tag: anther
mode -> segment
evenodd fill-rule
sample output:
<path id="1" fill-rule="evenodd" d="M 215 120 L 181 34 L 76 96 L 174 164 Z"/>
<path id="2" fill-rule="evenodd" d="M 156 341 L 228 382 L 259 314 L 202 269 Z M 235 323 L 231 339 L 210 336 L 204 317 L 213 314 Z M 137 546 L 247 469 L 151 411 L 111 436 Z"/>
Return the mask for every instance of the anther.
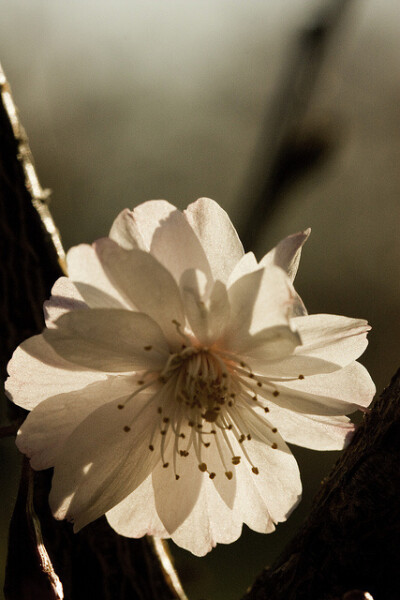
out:
<path id="1" fill-rule="evenodd" d="M 252 438 L 251 434 L 249 434 L 246 436 L 248 438 L 246 439 L 250 441 Z"/>
<path id="2" fill-rule="evenodd" d="M 268 407 L 264 407 L 264 412 L 267 413 L 269 412 L 269 408 Z"/>
<path id="3" fill-rule="evenodd" d="M 204 443 L 204 445 L 207 449 L 210 445 L 210 442 L 206 442 L 208 443 Z"/>
<path id="4" fill-rule="evenodd" d="M 126 432 L 128 432 L 132 429 L 128 426 L 124 426 L 123 430 Z"/>
<path id="5" fill-rule="evenodd" d="M 189 454 L 189 452 L 184 450 L 181 450 L 180 452 L 180 456 L 185 457 L 187 457 Z"/>
<path id="6" fill-rule="evenodd" d="M 238 465 L 240 463 L 241 457 L 239 456 L 236 456 L 232 457 L 232 464 L 234 465 Z"/>
<path id="7" fill-rule="evenodd" d="M 272 449 L 277 449 L 278 447 L 279 446 L 275 443 L 274 442 L 271 446 Z"/>
<path id="8" fill-rule="evenodd" d="M 167 462 L 163 464 L 163 468 L 167 468 L 169 465 L 169 463 Z"/>
<path id="9" fill-rule="evenodd" d="M 169 423 L 170 419 L 168 417 L 164 417 L 163 420 L 164 423 Z"/>
<path id="10" fill-rule="evenodd" d="M 121 410 L 125 407 L 124 406 L 123 404 L 118 404 L 117 408 Z"/>
<path id="11" fill-rule="evenodd" d="M 210 480 L 211 479 L 214 479 L 216 475 L 216 474 L 215 472 L 211 472 L 209 475 Z"/>
<path id="12" fill-rule="evenodd" d="M 148 446 L 150 451 L 154 451 L 154 446 L 152 445 L 150 445 Z"/>
<path id="13" fill-rule="evenodd" d="M 157 408 L 157 413 L 160 414 L 162 413 L 162 408 L 160 407 Z"/>
<path id="14" fill-rule="evenodd" d="M 194 427 L 194 425 L 195 425 L 193 421 L 189 421 L 188 424 L 189 427 Z"/>
<path id="15" fill-rule="evenodd" d="M 232 407 L 233 406 L 233 402 L 231 401 L 229 401 L 228 404 L 229 407 Z"/>
<path id="16" fill-rule="evenodd" d="M 252 472 L 257 475 L 258 473 L 259 475 L 259 471 L 257 467 L 252 467 Z"/>
<path id="17" fill-rule="evenodd" d="M 298 378 L 299 380 L 303 380 L 304 379 L 304 375 L 300 374 L 299 374 Z"/>
<path id="18" fill-rule="evenodd" d="M 198 465 L 198 467 L 201 472 L 205 472 L 207 471 L 207 467 L 206 463 L 202 463 Z"/>
<path id="19" fill-rule="evenodd" d="M 180 477 L 177 473 L 175 476 L 176 481 L 177 479 L 178 481 Z"/>
<path id="20" fill-rule="evenodd" d="M 225 471 L 225 474 L 228 480 L 231 480 L 233 477 L 233 473 L 231 471 L 227 471 L 226 473 Z"/>
<path id="21" fill-rule="evenodd" d="M 150 345 L 146 346 L 144 346 L 144 350 L 147 351 L 148 351 L 152 350 L 152 346 Z"/>
<path id="22" fill-rule="evenodd" d="M 161 429 L 160 434 L 164 436 L 165 434 L 166 436 L 166 430 L 162 430 Z"/>
<path id="23" fill-rule="evenodd" d="M 278 390 L 276 390 L 273 392 L 273 396 L 275 397 L 278 397 L 280 393 Z"/>
<path id="24" fill-rule="evenodd" d="M 243 435 L 240 435 L 238 442 L 239 440 L 239 443 L 243 443 L 245 439 L 245 435 L 241 434 Z"/>
<path id="25" fill-rule="evenodd" d="M 186 436 L 184 435 L 186 434 L 180 433 L 179 436 L 180 438 L 185 439 Z"/>
<path id="26" fill-rule="evenodd" d="M 137 383 L 139 385 L 143 385 L 144 384 L 144 380 L 138 380 Z"/>
<path id="27" fill-rule="evenodd" d="M 272 428 L 271 432 L 272 431 L 274 433 L 276 433 L 278 431 L 277 428 Z"/>
<path id="28" fill-rule="evenodd" d="M 262 387 L 262 382 L 258 381 L 257 384 L 258 387 Z"/>

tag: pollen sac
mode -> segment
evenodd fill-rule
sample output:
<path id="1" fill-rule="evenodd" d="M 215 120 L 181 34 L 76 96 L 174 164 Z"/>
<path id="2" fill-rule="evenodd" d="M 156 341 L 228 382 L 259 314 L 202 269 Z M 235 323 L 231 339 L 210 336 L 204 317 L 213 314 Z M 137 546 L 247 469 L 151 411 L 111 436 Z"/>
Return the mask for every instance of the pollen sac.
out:
<path id="1" fill-rule="evenodd" d="M 218 419 L 219 415 L 217 411 L 215 409 L 213 410 L 208 410 L 204 413 L 203 418 L 208 422 L 214 422 Z"/>

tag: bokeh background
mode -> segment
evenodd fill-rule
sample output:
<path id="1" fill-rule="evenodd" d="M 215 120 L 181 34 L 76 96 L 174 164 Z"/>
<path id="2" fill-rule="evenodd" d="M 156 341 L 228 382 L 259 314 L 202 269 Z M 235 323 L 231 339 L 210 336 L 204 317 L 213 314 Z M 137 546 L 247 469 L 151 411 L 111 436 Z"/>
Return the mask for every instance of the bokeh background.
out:
<path id="1" fill-rule="evenodd" d="M 1 0 L 0 57 L 27 131 L 41 183 L 53 191 L 51 208 L 66 247 L 106 235 L 112 221 L 121 209 L 154 198 L 165 198 L 182 208 L 200 196 L 213 197 L 228 211 L 238 230 L 242 231 L 258 189 L 254 179 L 262 173 L 263 161 L 276 142 L 273 106 L 293 61 L 298 36 L 322 9 L 336 3 L 326 0 L 95 0 Z M 362 358 L 381 391 L 399 365 L 400 331 L 399 309 L 400 303 L 400 24 L 398 0 L 354 0 L 332 36 L 304 117 L 305 128 L 326 145 L 325 158 L 280 193 L 273 211 L 253 215 L 255 222 L 263 221 L 262 234 L 252 240 L 259 258 L 284 235 L 312 226 L 312 235 L 305 249 L 296 285 L 310 312 L 325 312 L 367 318 L 373 326 L 369 349 Z M 170 545 L 190 600 L 229 600 L 240 597 L 256 574 L 276 557 L 306 515 L 312 498 L 338 453 L 318 453 L 294 448 L 304 477 L 304 500 L 294 514 L 273 534 L 265 537 L 246 530 L 236 544 L 218 547 L 202 560 Z M 7 527 L 16 494 L 19 459 L 11 439 L 0 441 L 0 581 L 4 573 Z"/>

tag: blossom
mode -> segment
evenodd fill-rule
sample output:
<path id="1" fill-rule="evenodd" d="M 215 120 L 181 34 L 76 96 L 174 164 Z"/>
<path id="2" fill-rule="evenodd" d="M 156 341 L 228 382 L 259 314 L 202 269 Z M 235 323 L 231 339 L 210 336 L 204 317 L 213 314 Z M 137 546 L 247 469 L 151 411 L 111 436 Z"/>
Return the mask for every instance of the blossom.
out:
<path id="1" fill-rule="evenodd" d="M 301 483 L 298 466 L 286 442 L 318 450 L 341 449 L 355 427 L 345 415 L 369 405 L 375 389 L 367 370 L 356 361 L 366 347 L 367 322 L 328 314 L 308 315 L 293 285 L 303 245 L 309 234 L 309 230 L 285 238 L 258 263 L 253 253 L 245 253 L 227 214 L 214 201 L 203 198 L 192 204 L 182 213 L 165 201 L 150 201 L 118 215 L 107 238 L 72 248 L 67 255 L 69 277 L 61 277 L 54 285 L 50 300 L 45 303 L 46 329 L 20 345 L 9 364 L 8 394 L 15 403 L 31 411 L 19 432 L 16 445 L 30 458 L 33 469 L 55 468 L 49 502 L 55 518 L 72 520 L 76 531 L 103 514 L 118 533 L 135 538 L 148 534 L 170 539 L 197 555 L 203 555 L 218 543 L 230 543 L 238 538 L 244 523 L 257 532 L 271 533 L 277 523 L 285 520 L 301 498 Z"/>

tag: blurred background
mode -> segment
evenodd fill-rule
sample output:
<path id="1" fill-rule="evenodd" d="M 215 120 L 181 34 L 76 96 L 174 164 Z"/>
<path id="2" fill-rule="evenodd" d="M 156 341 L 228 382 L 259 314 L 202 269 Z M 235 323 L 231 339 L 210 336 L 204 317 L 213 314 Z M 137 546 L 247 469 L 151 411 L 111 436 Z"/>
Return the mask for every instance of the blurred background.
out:
<path id="1" fill-rule="evenodd" d="M 118 211 L 149 199 L 164 198 L 181 208 L 201 196 L 213 197 L 227 210 L 240 233 L 259 258 L 282 237 L 310 226 L 313 231 L 304 251 L 296 286 L 310 312 L 326 312 L 366 318 L 373 325 L 369 347 L 363 358 L 381 392 L 399 365 L 400 323 L 397 311 L 400 304 L 400 23 L 397 0 L 330 1 L 302 0 L 113 0 L 54 2 L 45 0 L 1 0 L 0 58 L 26 129 L 42 186 L 52 189 L 51 209 L 66 248 L 106 235 Z M 216 547 L 206 558 L 198 559 L 170 544 L 185 588 L 191 600 L 232 600 L 240 597 L 257 573 L 277 556 L 307 514 L 312 498 L 337 455 L 293 448 L 302 472 L 305 498 L 287 523 L 280 525 L 275 533 L 265 537 L 245 529 L 237 544 Z M 0 581 L 3 577 L 8 523 L 16 494 L 19 459 L 12 440 L 0 440 Z"/>

